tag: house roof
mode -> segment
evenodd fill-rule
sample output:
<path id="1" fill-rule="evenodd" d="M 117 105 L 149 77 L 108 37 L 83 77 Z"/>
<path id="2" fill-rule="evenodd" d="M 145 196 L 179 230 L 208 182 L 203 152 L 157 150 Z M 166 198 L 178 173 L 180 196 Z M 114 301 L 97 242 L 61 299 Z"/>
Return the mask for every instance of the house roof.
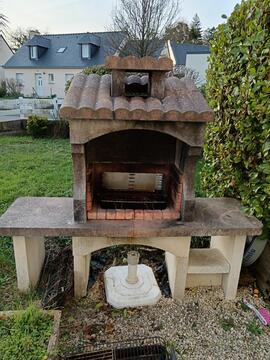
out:
<path id="1" fill-rule="evenodd" d="M 13 54 L 13 51 L 9 44 L 8 43 L 5 38 L 1 33 L 0 36 L 3 40 L 4 42 L 10 50 Z"/>
<path id="2" fill-rule="evenodd" d="M 210 54 L 210 49 L 208 45 L 201 45 L 184 43 L 180 44 L 172 42 L 171 43 L 171 47 L 176 61 L 176 65 L 186 65 L 186 55 L 189 54 Z"/>
<path id="3" fill-rule="evenodd" d="M 109 38 L 114 37 L 114 44 L 116 43 L 120 45 L 123 40 L 125 35 L 120 32 L 98 32 L 96 33 L 78 33 L 70 34 L 36 35 L 25 43 L 5 64 L 3 68 L 83 68 L 95 65 L 104 64 L 106 55 L 116 52 L 111 47 Z M 95 46 L 101 46 L 91 59 L 83 59 L 81 56 L 81 43 L 85 43 L 87 37 Z M 36 45 L 48 48 L 42 56 L 37 60 L 30 59 L 29 52 L 29 46 Z M 67 48 L 62 52 L 56 52 L 61 48 Z"/>

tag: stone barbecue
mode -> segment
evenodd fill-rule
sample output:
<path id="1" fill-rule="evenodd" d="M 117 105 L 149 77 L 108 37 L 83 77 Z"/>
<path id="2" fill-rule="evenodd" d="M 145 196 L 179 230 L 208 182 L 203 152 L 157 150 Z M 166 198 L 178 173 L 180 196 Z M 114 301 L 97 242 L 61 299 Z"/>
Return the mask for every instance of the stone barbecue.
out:
<path id="1" fill-rule="evenodd" d="M 26 291 L 36 286 L 43 266 L 45 255 L 44 237 L 71 236 L 74 271 L 74 296 L 79 298 L 87 294 L 91 254 L 99 249 L 121 244 L 149 246 L 164 250 L 170 288 L 173 298 L 182 300 L 186 287 L 207 286 L 222 286 L 226 299 L 235 299 L 242 260 L 247 236 L 259 235 L 263 226 L 258 220 L 243 213 L 239 200 L 228 198 L 195 198 L 194 187 L 196 161 L 200 157 L 206 124 L 214 118 L 202 95 L 191 81 L 168 76 L 168 72 L 172 70 L 171 59 L 136 58 L 132 57 L 122 58 L 112 56 L 107 58 L 106 65 L 110 73 L 102 76 L 78 74 L 73 80 L 60 111 L 63 118 L 68 119 L 70 126 L 70 137 L 74 175 L 74 185 L 73 198 L 53 197 L 27 197 L 17 199 L 0 219 L 0 235 L 12 236 L 15 256 L 18 286 L 21 291 Z M 190 246 L 192 236 L 211 236 L 210 249 L 194 249 Z"/>
<path id="2" fill-rule="evenodd" d="M 107 57 L 106 66 L 112 73 L 100 76 L 96 74 L 87 75 L 81 74 L 75 76 L 61 108 L 61 116 L 70 122 L 70 136 L 74 173 L 74 220 L 82 223 L 92 219 L 105 220 L 129 220 L 136 219 L 145 220 L 180 219 L 186 221 L 192 220 L 194 204 L 194 181 L 196 160 L 200 156 L 204 133 L 205 123 L 213 119 L 213 115 L 202 95 L 191 80 L 167 77 L 167 73 L 172 70 L 172 62 L 169 58 L 156 59 L 148 57 L 140 59 L 133 57 L 122 58 L 114 56 Z"/>

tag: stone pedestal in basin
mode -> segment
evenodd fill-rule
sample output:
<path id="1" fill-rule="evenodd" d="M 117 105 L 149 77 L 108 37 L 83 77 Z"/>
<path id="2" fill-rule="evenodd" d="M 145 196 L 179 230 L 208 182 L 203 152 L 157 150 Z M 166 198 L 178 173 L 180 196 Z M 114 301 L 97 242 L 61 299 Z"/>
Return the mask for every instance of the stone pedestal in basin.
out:
<path id="1" fill-rule="evenodd" d="M 140 306 L 153 305 L 157 303 L 161 296 L 161 293 L 154 275 L 152 269 L 146 265 L 140 264 L 137 269 L 138 282 L 131 284 L 126 281 L 128 273 L 128 266 L 117 266 L 109 268 L 104 274 L 106 297 L 109 304 L 118 309 L 129 307 L 136 307 Z"/>

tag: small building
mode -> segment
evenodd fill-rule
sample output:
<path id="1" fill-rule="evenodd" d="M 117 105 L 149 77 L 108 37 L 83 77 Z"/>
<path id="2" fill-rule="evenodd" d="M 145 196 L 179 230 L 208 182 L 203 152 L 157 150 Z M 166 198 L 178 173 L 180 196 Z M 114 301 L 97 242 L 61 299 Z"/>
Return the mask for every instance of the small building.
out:
<path id="1" fill-rule="evenodd" d="M 207 45 L 201 45 L 185 43 L 177 43 L 168 41 L 167 45 L 169 57 L 173 60 L 173 65 L 182 65 L 190 69 L 192 69 L 198 72 L 198 82 L 202 84 L 205 82 L 205 77 L 206 71 L 208 67 L 208 58 L 210 54 L 210 47 Z"/>
<path id="2" fill-rule="evenodd" d="M 3 35 L 0 34 L 0 80 L 4 78 L 4 71 L 3 66 L 13 54 L 13 52 L 12 50 L 3 36 Z"/>
<path id="3" fill-rule="evenodd" d="M 85 33 L 42 35 L 35 35 L 22 46 L 4 65 L 6 79 L 15 79 L 21 86 L 21 91 L 24 96 L 31 96 L 46 97 L 55 95 L 59 98 L 63 98 L 65 93 L 65 88 L 66 82 L 72 79 L 75 74 L 82 71 L 82 69 L 95 65 L 101 65 L 105 63 L 105 59 L 108 54 L 113 54 L 122 43 L 124 39 L 124 34 L 119 32 L 102 32 L 98 33 Z"/>

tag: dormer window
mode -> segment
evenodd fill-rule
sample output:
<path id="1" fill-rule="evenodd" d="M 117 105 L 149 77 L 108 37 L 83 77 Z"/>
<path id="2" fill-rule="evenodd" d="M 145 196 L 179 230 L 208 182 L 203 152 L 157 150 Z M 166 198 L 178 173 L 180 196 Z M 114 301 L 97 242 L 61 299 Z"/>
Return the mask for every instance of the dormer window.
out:
<path id="1" fill-rule="evenodd" d="M 27 43 L 26 45 L 29 47 L 29 56 L 31 60 L 37 60 L 41 58 L 46 52 L 50 47 L 50 39 L 47 38 L 41 35 L 36 35 L 30 39 Z"/>
<path id="2" fill-rule="evenodd" d="M 30 58 L 34 60 L 35 60 L 39 57 L 38 56 L 37 46 L 30 46 Z"/>
<path id="3" fill-rule="evenodd" d="M 91 57 L 91 51 L 90 44 L 84 44 L 80 45 L 82 46 L 82 58 L 85 59 L 90 59 Z"/>

